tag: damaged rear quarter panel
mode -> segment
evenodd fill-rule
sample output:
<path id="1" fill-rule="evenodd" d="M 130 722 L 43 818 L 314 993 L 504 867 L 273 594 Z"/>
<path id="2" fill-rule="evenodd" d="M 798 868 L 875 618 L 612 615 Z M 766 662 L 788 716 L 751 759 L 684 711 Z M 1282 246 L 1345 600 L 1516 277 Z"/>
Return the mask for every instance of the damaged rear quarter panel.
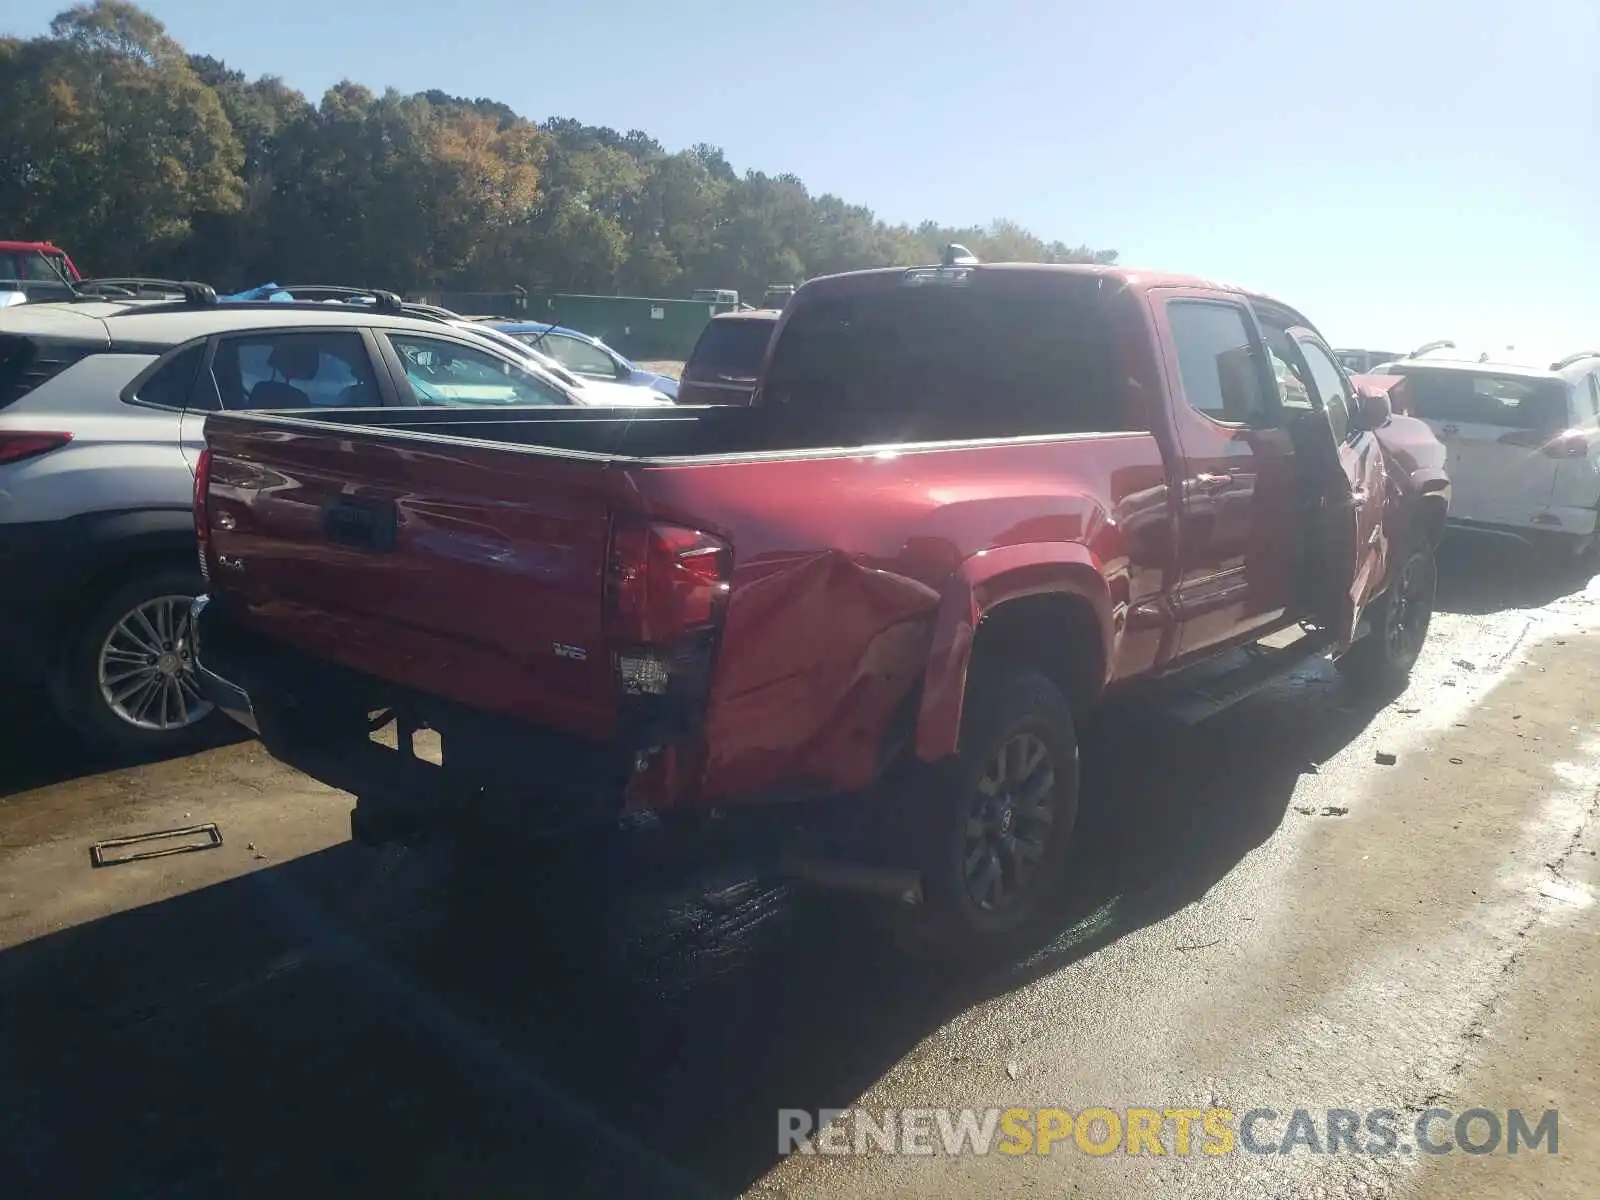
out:
<path id="1" fill-rule="evenodd" d="M 949 652 L 960 639 L 961 612 L 1062 582 L 1052 566 L 1070 562 L 1122 583 L 1101 582 L 1108 630 L 1126 605 L 1129 562 L 1112 509 L 1117 495 L 1146 487 L 1162 470 L 1158 446 L 1148 434 L 1116 434 L 947 447 L 892 449 L 753 462 L 658 464 L 629 469 L 629 485 L 653 516 L 703 527 L 729 540 L 734 549 L 734 577 L 706 722 L 709 755 L 700 793 L 704 802 L 767 791 L 854 790 L 872 782 L 892 723 L 923 687 L 931 657 L 938 657 L 964 681 L 965 654 Z"/>

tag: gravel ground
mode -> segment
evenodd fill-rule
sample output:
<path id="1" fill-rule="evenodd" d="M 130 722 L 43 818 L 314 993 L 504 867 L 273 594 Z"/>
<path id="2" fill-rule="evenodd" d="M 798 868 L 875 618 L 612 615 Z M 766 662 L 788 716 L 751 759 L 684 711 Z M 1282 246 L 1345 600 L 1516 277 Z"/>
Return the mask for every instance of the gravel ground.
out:
<path id="1" fill-rule="evenodd" d="M 736 874 L 638 885 L 505 847 L 504 869 L 470 873 L 434 854 L 356 850 L 347 841 L 348 798 L 286 770 L 249 742 L 129 770 L 80 761 L 67 738 L 23 706 L 13 714 L 0 788 L 0 1174 L 10 1195 L 615 1195 L 1241 1197 L 1600 1195 L 1596 886 L 1600 588 L 1529 569 L 1514 553 L 1467 543 L 1447 549 L 1434 632 L 1409 692 L 1382 708 L 1353 701 L 1322 668 L 1309 669 L 1183 736 L 1163 734 L 1140 712 L 1113 713 L 1087 732 L 1084 855 L 1059 938 L 1033 961 L 997 975 L 958 977 L 900 966 L 850 913 L 795 908 L 784 889 Z M 776 1111 L 867 1106 L 1129 1105 L 1291 1109 L 1560 1108 L 1559 1156 L 1088 1156 L 1061 1145 L 1051 1156 L 779 1158 Z M 211 820 L 224 830 L 221 849 L 93 871 L 86 846 L 105 837 Z"/>

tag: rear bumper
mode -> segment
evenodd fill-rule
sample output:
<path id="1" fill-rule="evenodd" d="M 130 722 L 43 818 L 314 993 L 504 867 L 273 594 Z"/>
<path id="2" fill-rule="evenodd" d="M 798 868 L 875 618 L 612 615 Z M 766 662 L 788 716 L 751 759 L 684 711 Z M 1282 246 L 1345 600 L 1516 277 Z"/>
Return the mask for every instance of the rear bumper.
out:
<path id="1" fill-rule="evenodd" d="M 631 757 L 618 747 L 586 742 L 498 714 L 410 690 L 316 658 L 241 626 L 215 597 L 201 596 L 190 607 L 197 680 L 203 695 L 230 718 L 257 735 L 265 749 L 276 758 L 322 782 L 360 797 L 408 796 L 421 805 L 486 789 L 518 796 L 520 803 L 559 824 L 598 816 L 615 818 L 621 811 L 633 765 Z M 373 728 L 393 719 L 399 728 L 435 730 L 448 767 L 405 750 L 372 740 Z M 534 805 L 519 799 L 536 795 Z"/>
<path id="2" fill-rule="evenodd" d="M 221 712 L 259 737 L 261 733 L 260 724 L 249 693 L 242 687 L 221 676 L 198 661 L 195 667 L 196 680 L 202 695 Z M 209 604 L 209 597 L 201 596 L 191 604 L 191 627 L 195 627 L 205 609 Z"/>
<path id="3" fill-rule="evenodd" d="M 1564 535 L 1576 538 L 1594 537 L 1600 530 L 1600 514 L 1594 507 L 1552 507 L 1530 515 L 1524 520 L 1485 520 L 1451 516 L 1447 522 L 1451 528 L 1517 537 L 1545 539 Z"/>
<path id="4" fill-rule="evenodd" d="M 380 809 L 395 804 L 444 816 L 463 798 L 474 798 L 491 824 L 537 835 L 568 834 L 600 824 L 634 833 L 675 859 L 732 856 L 813 886 L 915 903 L 921 899 L 921 876 L 870 848 L 878 839 L 873 810 L 858 796 L 816 796 L 804 802 L 738 805 L 716 813 L 650 814 L 627 802 L 634 755 L 616 747 L 582 744 L 488 712 L 473 712 L 435 698 L 413 697 L 389 685 L 322 664 L 238 628 L 210 596 L 201 596 L 190 605 L 197 678 L 204 696 L 229 717 L 257 735 L 269 753 L 288 765 Z M 389 707 L 406 723 L 426 724 L 440 735 L 443 763 L 430 762 L 372 741 L 368 714 Z"/>

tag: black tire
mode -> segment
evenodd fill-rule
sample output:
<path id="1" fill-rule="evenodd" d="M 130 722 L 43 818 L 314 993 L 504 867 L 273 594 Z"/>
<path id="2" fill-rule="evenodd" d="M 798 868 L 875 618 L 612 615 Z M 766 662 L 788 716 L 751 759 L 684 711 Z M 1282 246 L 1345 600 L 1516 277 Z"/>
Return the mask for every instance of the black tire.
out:
<path id="1" fill-rule="evenodd" d="M 1057 685 L 1028 669 L 979 668 L 968 685 L 959 753 L 926 775 L 902 808 L 923 884 L 923 904 L 897 913 L 896 928 L 902 948 L 917 957 L 967 964 L 997 962 L 1025 951 L 1044 934 L 1062 891 L 1078 806 L 1079 750 L 1071 708 Z M 1050 783 L 1041 798 L 1050 817 L 1046 823 L 1025 801 L 1040 770 L 1050 771 Z M 982 885 L 991 865 L 1011 894 L 1000 898 Z M 1045 757 L 1029 771 L 1023 760 L 1042 749 Z M 1003 800 L 991 793 L 997 778 L 1004 789 Z M 1007 778 L 1007 763 L 1013 763 L 1021 778 Z M 1000 762 L 1001 749 L 1021 757 Z M 1008 856 L 1003 846 L 1008 837 L 1013 847 Z M 986 856 L 973 867 L 986 842 Z"/>
<path id="2" fill-rule="evenodd" d="M 1600 542 L 1595 535 L 1580 535 L 1568 533 L 1543 533 L 1531 538 L 1531 545 L 1536 568 L 1562 573 L 1575 574 L 1592 570 L 1595 562 L 1597 546 Z"/>
<path id="3" fill-rule="evenodd" d="M 122 581 L 68 628 L 52 687 L 61 714 L 96 752 L 122 758 L 152 758 L 188 752 L 215 743 L 226 719 L 194 700 L 191 692 L 180 683 L 186 718 L 191 711 L 198 716 L 189 724 L 178 725 L 177 699 L 170 702 L 168 727 L 160 729 L 161 719 L 153 713 L 146 725 L 137 724 L 128 714 L 133 702 L 125 702 L 120 712 L 101 685 L 101 659 L 114 630 L 133 612 L 164 597 L 192 598 L 204 588 L 198 570 L 174 565 L 153 565 Z M 181 666 L 189 661 L 179 648 L 171 650 Z M 125 656 L 128 644 L 119 640 L 114 653 Z"/>
<path id="4" fill-rule="evenodd" d="M 1334 663 L 1339 672 L 1353 684 L 1366 689 L 1389 691 L 1403 690 L 1427 637 L 1435 600 L 1437 569 L 1432 545 L 1425 544 L 1409 551 L 1397 568 L 1391 587 L 1368 608 L 1368 632 Z"/>

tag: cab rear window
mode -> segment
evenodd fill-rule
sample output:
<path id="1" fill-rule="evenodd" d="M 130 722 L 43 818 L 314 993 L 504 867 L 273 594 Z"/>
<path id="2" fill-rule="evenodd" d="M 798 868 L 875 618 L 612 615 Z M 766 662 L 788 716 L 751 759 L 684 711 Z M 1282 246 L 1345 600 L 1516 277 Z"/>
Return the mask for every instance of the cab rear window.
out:
<path id="1" fill-rule="evenodd" d="M 794 311 L 778 340 L 764 388 L 766 402 L 824 415 L 831 413 L 928 415 L 959 436 L 992 436 L 1121 430 L 1128 427 L 1121 407 L 1106 316 L 1094 280 L 1080 286 L 1059 286 L 1040 294 L 961 286 L 910 287 L 815 299 Z"/>

